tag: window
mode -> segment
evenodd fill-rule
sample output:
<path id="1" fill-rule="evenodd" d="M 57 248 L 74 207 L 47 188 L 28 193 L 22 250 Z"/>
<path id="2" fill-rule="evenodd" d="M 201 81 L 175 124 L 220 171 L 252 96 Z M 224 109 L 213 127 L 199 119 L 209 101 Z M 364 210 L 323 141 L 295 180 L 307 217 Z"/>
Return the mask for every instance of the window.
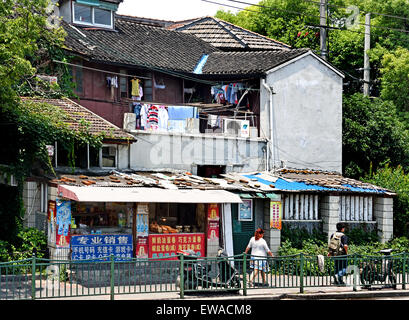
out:
<path id="1" fill-rule="evenodd" d="M 75 84 L 75 89 L 74 87 L 75 92 L 80 94 L 83 93 L 83 70 L 81 66 L 75 67 L 70 67 L 71 74 L 73 83 Z M 78 61 L 76 62 L 78 65 L 82 65 L 82 61 Z"/>
<path id="2" fill-rule="evenodd" d="M 119 78 L 120 84 L 120 94 L 121 98 L 128 98 L 128 90 L 127 81 L 128 81 L 127 77 L 124 76 Z M 126 75 L 127 73 L 127 71 L 125 70 L 120 70 L 120 73 Z"/>
<path id="3" fill-rule="evenodd" d="M 74 20 L 75 22 L 92 24 L 92 8 L 88 6 L 77 4 L 75 4 L 74 9 Z"/>
<path id="4" fill-rule="evenodd" d="M 103 146 L 101 152 L 102 153 L 101 158 L 102 162 L 101 166 L 104 167 L 116 167 L 117 154 L 117 150 L 115 146 Z"/>
<path id="5" fill-rule="evenodd" d="M 80 4 L 73 2 L 73 22 L 80 24 L 98 26 L 108 28 L 113 28 L 113 16 L 112 11 L 91 6 Z"/>
<path id="6" fill-rule="evenodd" d="M 112 18 L 112 13 L 110 10 L 106 10 L 102 9 L 94 8 L 94 24 L 98 25 L 111 26 L 112 22 L 111 20 Z"/>

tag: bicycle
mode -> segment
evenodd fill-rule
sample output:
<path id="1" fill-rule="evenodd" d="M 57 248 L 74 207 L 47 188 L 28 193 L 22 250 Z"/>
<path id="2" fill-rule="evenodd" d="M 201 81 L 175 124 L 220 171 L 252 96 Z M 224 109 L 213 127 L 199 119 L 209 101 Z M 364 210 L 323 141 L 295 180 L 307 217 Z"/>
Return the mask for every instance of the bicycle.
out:
<path id="1" fill-rule="evenodd" d="M 393 289 L 396 289 L 396 276 L 393 270 L 393 261 L 389 257 L 394 249 L 384 249 L 377 252 L 382 254 L 382 257 L 376 259 L 372 259 L 363 263 L 362 267 L 360 270 L 360 279 L 362 284 L 364 288 L 371 288 L 375 281 L 381 282 L 385 282 L 387 277 Z"/>

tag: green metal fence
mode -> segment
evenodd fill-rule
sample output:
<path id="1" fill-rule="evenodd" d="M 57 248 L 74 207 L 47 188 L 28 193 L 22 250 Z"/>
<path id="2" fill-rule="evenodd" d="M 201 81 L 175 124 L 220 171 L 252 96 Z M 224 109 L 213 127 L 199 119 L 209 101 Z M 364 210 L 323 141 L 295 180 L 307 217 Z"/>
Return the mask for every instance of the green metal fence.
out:
<path id="1" fill-rule="evenodd" d="M 30 259 L 4 263 L 0 263 L 0 300 L 63 298 L 110 295 L 113 300 L 115 295 L 175 292 L 182 298 L 187 294 L 195 292 L 241 292 L 246 296 L 249 290 L 289 288 L 298 288 L 302 294 L 307 287 L 325 287 L 339 285 L 335 282 L 336 271 L 343 267 L 345 273 L 343 277 L 344 285 L 355 291 L 359 288 L 368 289 L 376 287 L 386 287 L 405 289 L 408 281 L 409 254 L 403 253 L 389 256 L 370 256 L 350 255 L 338 257 L 309 256 L 304 254 L 271 258 L 256 257 L 243 254 L 224 258 L 202 258 L 194 259 L 181 255 L 175 260 L 151 259 L 132 259 L 117 261 L 113 256 L 98 260 L 88 260 L 74 261 L 41 259 L 34 256 Z M 265 272 L 255 271 L 255 266 L 264 267 Z"/>

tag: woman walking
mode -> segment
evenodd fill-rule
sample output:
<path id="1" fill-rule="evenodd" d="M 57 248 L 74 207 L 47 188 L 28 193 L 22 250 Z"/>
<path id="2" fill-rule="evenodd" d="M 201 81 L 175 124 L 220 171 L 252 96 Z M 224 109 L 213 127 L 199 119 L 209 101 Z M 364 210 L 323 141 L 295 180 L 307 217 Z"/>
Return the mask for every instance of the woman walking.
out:
<path id="1" fill-rule="evenodd" d="M 245 252 L 246 255 L 251 248 L 251 256 L 250 267 L 254 270 L 250 277 L 249 286 L 253 286 L 254 279 L 258 274 L 260 270 L 261 272 L 264 286 L 268 286 L 268 283 L 266 281 L 266 273 L 269 272 L 269 264 L 266 258 L 268 253 L 272 258 L 273 256 L 266 242 L 263 238 L 264 234 L 264 229 L 259 228 L 255 231 L 255 235 L 251 238 Z"/>

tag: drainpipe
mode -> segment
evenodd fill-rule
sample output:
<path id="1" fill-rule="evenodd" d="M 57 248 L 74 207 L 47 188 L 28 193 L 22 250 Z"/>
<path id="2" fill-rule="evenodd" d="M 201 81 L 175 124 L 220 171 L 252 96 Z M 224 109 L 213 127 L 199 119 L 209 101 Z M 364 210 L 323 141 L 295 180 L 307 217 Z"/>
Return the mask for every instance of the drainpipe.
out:
<path id="1" fill-rule="evenodd" d="M 272 164 L 272 169 L 274 169 L 275 163 L 274 155 L 273 140 L 273 93 L 272 88 L 269 87 L 266 83 L 265 79 L 262 79 L 262 85 L 266 88 L 270 95 L 269 100 L 270 103 L 269 112 L 270 117 L 269 122 L 270 135 L 269 144 L 269 148 L 271 152 Z M 267 152 L 267 159 L 269 159 L 269 152 Z"/>

